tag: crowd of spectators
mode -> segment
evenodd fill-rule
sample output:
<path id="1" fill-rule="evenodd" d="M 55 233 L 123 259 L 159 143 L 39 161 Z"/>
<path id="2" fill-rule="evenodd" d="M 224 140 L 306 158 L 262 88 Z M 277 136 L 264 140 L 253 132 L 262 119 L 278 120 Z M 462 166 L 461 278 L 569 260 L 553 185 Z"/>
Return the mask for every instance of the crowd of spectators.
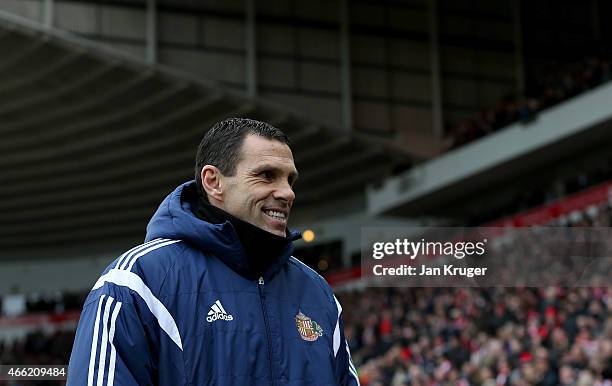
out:
<path id="1" fill-rule="evenodd" d="M 363 386 L 389 385 L 394 386 L 469 386 L 474 385 L 497 386 L 612 386 L 612 286 L 571 288 L 567 287 L 407 288 L 371 288 L 338 294 L 344 310 L 345 331 Z M 576 217 L 574 223 L 564 224 L 576 227 L 610 227 L 612 223 L 612 208 L 605 202 L 595 210 L 588 210 Z M 509 272 L 516 262 L 509 256 L 518 250 L 514 249 L 508 253 Z M 534 245 L 534 249 L 541 249 L 539 245 Z"/>
<path id="2" fill-rule="evenodd" d="M 591 57 L 578 62 L 564 66 L 557 66 L 543 70 L 538 79 L 538 83 L 532 87 L 531 95 L 523 97 L 508 96 L 500 100 L 492 107 L 484 109 L 476 116 L 447 129 L 448 138 L 447 145 L 449 150 L 466 144 L 518 121 L 528 122 L 535 118 L 538 112 L 590 89 L 611 79 L 612 75 L 610 67 L 611 62 L 608 58 Z"/>
<path id="3" fill-rule="evenodd" d="M 362 385 L 462 386 L 475 385 L 495 386 L 552 385 L 612 386 L 612 288 L 585 288 L 565 289 L 557 287 L 537 288 L 379 288 L 340 294 L 345 314 L 345 330 Z"/>

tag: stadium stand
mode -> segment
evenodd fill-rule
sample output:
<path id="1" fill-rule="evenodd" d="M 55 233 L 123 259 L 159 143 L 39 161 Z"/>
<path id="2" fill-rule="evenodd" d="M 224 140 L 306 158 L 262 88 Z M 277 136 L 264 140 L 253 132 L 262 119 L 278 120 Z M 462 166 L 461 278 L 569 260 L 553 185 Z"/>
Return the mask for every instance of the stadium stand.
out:
<path id="1" fill-rule="evenodd" d="M 534 95 L 523 97 L 509 96 L 500 100 L 497 104 L 481 111 L 475 118 L 466 120 L 451 128 L 447 129 L 447 148 L 450 150 L 464 145 L 510 125 L 518 121 L 526 123 L 534 119 L 539 112 L 604 83 L 610 80 L 612 74 L 610 68 L 611 62 L 608 58 L 591 57 L 581 61 L 552 69 L 538 77 L 542 82 L 534 87 Z"/>

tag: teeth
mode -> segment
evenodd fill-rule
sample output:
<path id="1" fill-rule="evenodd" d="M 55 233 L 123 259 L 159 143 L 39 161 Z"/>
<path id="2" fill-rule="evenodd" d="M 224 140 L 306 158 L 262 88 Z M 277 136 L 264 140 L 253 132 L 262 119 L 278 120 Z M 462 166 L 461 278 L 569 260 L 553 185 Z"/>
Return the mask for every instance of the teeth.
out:
<path id="1" fill-rule="evenodd" d="M 286 219 L 286 215 L 284 213 L 271 210 L 266 210 L 265 213 L 271 217 L 272 217 L 279 220 L 284 220 Z"/>

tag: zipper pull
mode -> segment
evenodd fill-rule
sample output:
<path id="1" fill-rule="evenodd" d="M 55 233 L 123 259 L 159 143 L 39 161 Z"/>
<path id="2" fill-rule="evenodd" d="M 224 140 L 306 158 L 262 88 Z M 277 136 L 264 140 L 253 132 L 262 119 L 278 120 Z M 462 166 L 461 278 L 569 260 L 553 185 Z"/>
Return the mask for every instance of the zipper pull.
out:
<path id="1" fill-rule="evenodd" d="M 258 280 L 258 284 L 260 285 L 264 285 L 264 281 L 263 277 L 260 277 Z"/>

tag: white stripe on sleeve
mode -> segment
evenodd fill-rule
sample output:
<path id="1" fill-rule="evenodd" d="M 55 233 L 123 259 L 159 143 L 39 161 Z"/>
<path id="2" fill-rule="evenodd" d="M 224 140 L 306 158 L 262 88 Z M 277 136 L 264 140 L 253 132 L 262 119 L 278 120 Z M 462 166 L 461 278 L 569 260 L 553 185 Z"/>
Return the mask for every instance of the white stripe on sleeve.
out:
<path id="1" fill-rule="evenodd" d="M 146 249 L 155 245 L 157 245 L 165 241 L 167 241 L 167 239 L 158 238 L 158 239 L 151 240 L 150 242 L 146 243 L 143 244 L 136 249 L 132 250 L 129 254 L 124 257 L 123 261 L 119 267 L 119 269 L 126 269 L 130 261 L 133 257 L 135 255 Z"/>
<path id="2" fill-rule="evenodd" d="M 121 255 L 114 267 L 115 268 L 119 268 L 124 262 L 125 261 L 129 260 L 133 254 L 138 252 L 140 250 L 152 244 L 154 244 L 163 240 L 158 238 L 150 241 L 146 243 L 138 245 L 132 248 L 126 252 Z"/>
<path id="3" fill-rule="evenodd" d="M 102 332 L 101 345 L 100 349 L 99 362 L 97 377 L 97 386 L 102 386 L 104 376 L 105 372 L 106 358 L 106 353 L 108 338 L 108 321 L 110 313 L 110 309 L 115 299 L 109 296 L 105 306 L 103 317 Z"/>
<path id="4" fill-rule="evenodd" d="M 150 246 L 143 250 L 141 250 L 134 256 L 129 264 L 126 269 L 127 271 L 131 271 L 132 268 L 138 258 L 152 251 L 162 247 L 176 243 L 182 241 L 180 240 L 167 240 L 160 243 Z M 125 260 L 127 261 L 123 264 L 127 264 L 128 260 Z"/>
<path id="5" fill-rule="evenodd" d="M 352 360 L 348 344 L 348 342 L 346 342 L 346 349 L 348 357 L 349 365 L 349 370 L 355 379 L 357 383 L 357 386 L 360 386 L 359 378 L 357 374 L 357 372 L 352 362 Z"/>
<path id="6" fill-rule="evenodd" d="M 115 332 L 115 323 L 118 315 L 122 305 L 122 303 L 118 301 L 116 306 L 111 317 L 111 324 L 109 334 L 109 342 L 111 346 L 111 350 L 108 373 L 107 386 L 112 386 L 114 383 L 114 375 L 116 359 L 116 349 L 113 341 Z"/>
<path id="7" fill-rule="evenodd" d="M 93 386 L 93 380 L 95 363 L 96 357 L 97 343 L 99 323 L 101 308 L 103 302 L 106 295 L 101 295 L 97 308 L 96 317 L 94 325 L 92 345 L 90 355 L 90 359 L 88 377 L 88 386 Z"/>
<path id="8" fill-rule="evenodd" d="M 342 308 L 338 300 L 334 294 L 334 299 L 336 303 L 338 312 L 336 325 L 334 330 L 333 339 L 333 345 L 334 357 L 336 357 L 341 344 L 340 323 L 340 319 L 342 311 Z"/>

